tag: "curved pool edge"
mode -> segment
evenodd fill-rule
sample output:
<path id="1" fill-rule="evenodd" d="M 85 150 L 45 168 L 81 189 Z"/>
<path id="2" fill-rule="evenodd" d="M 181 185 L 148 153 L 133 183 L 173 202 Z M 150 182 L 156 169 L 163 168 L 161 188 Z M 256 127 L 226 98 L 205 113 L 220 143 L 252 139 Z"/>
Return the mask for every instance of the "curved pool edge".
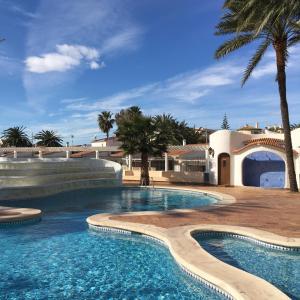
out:
<path id="1" fill-rule="evenodd" d="M 172 211 L 183 212 L 190 212 L 195 210 L 196 209 L 207 210 L 214 209 L 225 206 L 230 205 L 236 202 L 237 201 L 235 197 L 231 195 L 214 191 L 206 190 L 201 188 L 201 189 L 194 188 L 190 187 L 172 186 L 167 186 L 161 185 L 163 186 L 156 186 L 154 189 L 164 189 L 178 191 L 189 192 L 193 192 L 214 198 L 218 200 L 217 203 L 210 204 L 205 206 L 202 206 L 198 208 L 186 209 L 178 209 L 170 210 L 170 212 Z M 146 186 L 123 185 L 123 187 L 136 188 L 153 189 L 153 188 L 154 187 Z M 155 213 L 159 212 L 160 214 L 160 211 L 151 211 L 152 214 Z M 136 213 L 141 213 L 139 212 L 133 212 Z M 147 211 L 147 213 L 150 212 L 150 211 Z"/>
<path id="2" fill-rule="evenodd" d="M 41 219 L 42 212 L 40 209 L 28 208 L 22 208 L 8 207 L 0 206 L 0 225 L 22 224 L 29 223 L 32 221 L 37 221 Z"/>
<path id="3" fill-rule="evenodd" d="M 204 250 L 192 236 L 195 232 L 208 231 L 222 231 L 251 236 L 256 239 L 264 240 L 285 246 L 300 246 L 300 239 L 296 239 L 279 236 L 274 234 L 251 228 L 231 226 L 209 225 L 210 224 L 175 227 L 168 229 L 150 225 L 126 222 L 110 219 L 116 215 L 108 214 L 98 214 L 87 218 L 88 225 L 93 226 L 143 234 L 161 241 L 167 246 L 171 254 L 175 260 L 183 269 L 197 278 L 203 283 L 216 290 L 230 299 L 259 299 L 263 300 L 276 299 L 289 299 L 289 297 L 270 283 L 256 276 L 222 262 Z"/>

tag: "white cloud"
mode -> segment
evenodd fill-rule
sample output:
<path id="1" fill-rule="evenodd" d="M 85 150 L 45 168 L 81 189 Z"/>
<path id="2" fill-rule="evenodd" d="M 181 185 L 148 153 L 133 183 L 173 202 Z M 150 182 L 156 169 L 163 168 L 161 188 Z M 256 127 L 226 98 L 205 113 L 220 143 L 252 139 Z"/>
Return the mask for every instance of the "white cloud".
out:
<path id="1" fill-rule="evenodd" d="M 276 73 L 276 67 L 275 60 L 274 62 L 270 62 L 265 64 L 264 65 L 259 67 L 253 71 L 252 76 L 254 79 L 258 79 L 264 76 L 271 75 L 275 75 Z"/>
<path id="2" fill-rule="evenodd" d="M 64 44 L 62 45 L 57 45 L 56 48 L 57 52 L 47 53 L 40 56 L 31 56 L 26 59 L 26 67 L 29 72 L 37 73 L 58 72 L 63 72 L 71 69 L 77 66 L 79 66 L 82 60 L 86 60 L 90 62 L 90 69 L 97 69 L 101 66 L 97 61 L 100 55 L 98 51 L 94 48 L 90 48 L 85 46 L 79 45 L 70 45 Z"/>

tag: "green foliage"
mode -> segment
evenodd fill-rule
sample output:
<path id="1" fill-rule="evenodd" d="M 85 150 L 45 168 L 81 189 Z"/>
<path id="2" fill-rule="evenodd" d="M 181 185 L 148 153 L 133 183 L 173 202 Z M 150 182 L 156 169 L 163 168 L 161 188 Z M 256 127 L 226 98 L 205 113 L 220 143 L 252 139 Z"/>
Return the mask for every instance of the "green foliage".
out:
<path id="1" fill-rule="evenodd" d="M 63 141 L 61 137 L 57 135 L 54 131 L 50 130 L 42 130 L 33 137 L 37 140 L 38 140 L 37 144 L 38 146 L 53 147 L 61 147 L 62 145 L 62 141 Z"/>
<path id="2" fill-rule="evenodd" d="M 119 141 L 122 142 L 122 148 L 126 154 L 146 153 L 149 155 L 157 156 L 161 156 L 167 149 L 168 141 L 168 137 L 167 132 L 159 130 L 156 125 L 155 120 L 151 117 L 145 116 L 141 113 L 137 113 L 131 114 L 130 108 L 129 111 L 123 111 L 125 117 L 119 118 L 118 121 L 118 128 L 116 132 L 116 135 Z"/>
<path id="3" fill-rule="evenodd" d="M 226 0 L 224 4 L 224 14 L 217 26 L 216 35 L 233 35 L 232 39 L 225 42 L 218 48 L 215 54 L 215 58 L 221 58 L 256 40 L 261 40 L 260 44 L 250 61 L 244 73 L 242 81 L 242 86 L 246 82 L 255 68 L 259 63 L 270 45 L 273 45 L 275 49 L 279 44 L 283 47 L 282 51 L 286 62 L 288 58 L 288 47 L 300 42 L 300 24 L 299 20 L 300 10 L 300 1 L 298 0 L 243 0 Z"/>
<path id="4" fill-rule="evenodd" d="M 221 127 L 221 129 L 229 130 L 230 128 L 228 120 L 226 113 L 225 113 Z"/>
<path id="5" fill-rule="evenodd" d="M 182 141 L 185 139 L 187 144 L 195 144 L 203 142 L 203 137 L 197 132 L 196 132 L 194 128 L 189 127 L 185 121 L 180 122 L 173 117 L 172 115 L 168 114 L 163 114 L 161 115 L 156 115 L 154 118 L 157 128 L 162 132 L 166 132 L 168 135 L 168 144 L 173 145 L 182 145 Z"/>
<path id="6" fill-rule="evenodd" d="M 113 114 L 111 112 L 107 111 L 102 111 L 102 113 L 98 115 L 98 125 L 101 131 L 106 134 L 108 140 L 110 130 L 113 128 L 113 125 L 115 121 L 112 117 L 113 117 Z"/>
<path id="7" fill-rule="evenodd" d="M 141 110 L 138 106 L 132 106 L 127 109 L 123 109 L 118 113 L 115 115 L 115 119 L 117 126 L 123 122 L 131 119 L 135 117 L 133 116 L 138 116 L 142 115 L 142 111 Z"/>
<path id="8" fill-rule="evenodd" d="M 26 128 L 22 126 L 15 126 L 17 127 L 12 127 L 7 129 L 3 131 L 1 138 L 3 139 L 4 143 L 5 146 L 12 147 L 31 147 L 32 145 L 28 136 L 26 132 L 25 133 Z"/>

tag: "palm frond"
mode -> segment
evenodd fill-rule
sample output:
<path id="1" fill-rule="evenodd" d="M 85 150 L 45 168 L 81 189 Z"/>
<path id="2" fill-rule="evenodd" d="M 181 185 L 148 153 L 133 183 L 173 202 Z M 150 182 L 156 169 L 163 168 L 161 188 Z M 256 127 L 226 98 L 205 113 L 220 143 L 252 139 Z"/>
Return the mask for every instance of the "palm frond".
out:
<path id="1" fill-rule="evenodd" d="M 261 45 L 260 45 L 255 53 L 252 58 L 251 58 L 245 71 L 242 80 L 242 86 L 244 85 L 249 78 L 253 71 L 260 61 L 265 53 L 268 47 L 270 46 L 271 42 L 269 39 L 265 39 Z"/>
<path id="2" fill-rule="evenodd" d="M 215 58 L 219 59 L 240 48 L 252 42 L 255 38 L 253 35 L 254 34 L 247 34 L 243 35 L 240 35 L 224 43 L 216 50 L 215 54 Z"/>

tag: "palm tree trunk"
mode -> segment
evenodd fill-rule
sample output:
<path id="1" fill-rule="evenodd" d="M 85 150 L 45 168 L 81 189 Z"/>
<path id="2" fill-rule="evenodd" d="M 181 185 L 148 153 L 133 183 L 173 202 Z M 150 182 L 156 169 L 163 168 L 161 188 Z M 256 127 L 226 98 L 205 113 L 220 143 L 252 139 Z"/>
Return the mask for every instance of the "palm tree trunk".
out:
<path id="1" fill-rule="evenodd" d="M 109 131 L 106 132 L 106 138 L 108 142 L 109 136 Z"/>
<path id="2" fill-rule="evenodd" d="M 148 153 L 142 153 L 141 156 L 141 172 L 140 181 L 140 185 L 145 186 L 149 186 L 149 176 L 148 159 Z"/>
<path id="3" fill-rule="evenodd" d="M 293 153 L 291 134 L 289 116 L 289 112 L 286 94 L 286 74 L 285 70 L 286 64 L 285 54 L 287 49 L 286 41 L 282 40 L 284 41 L 274 42 L 274 48 L 276 53 L 277 75 L 277 79 L 280 97 L 280 103 L 282 120 L 284 132 L 284 136 L 286 156 L 290 187 L 290 192 L 298 192 L 297 180 L 296 179 L 294 160 Z"/>

